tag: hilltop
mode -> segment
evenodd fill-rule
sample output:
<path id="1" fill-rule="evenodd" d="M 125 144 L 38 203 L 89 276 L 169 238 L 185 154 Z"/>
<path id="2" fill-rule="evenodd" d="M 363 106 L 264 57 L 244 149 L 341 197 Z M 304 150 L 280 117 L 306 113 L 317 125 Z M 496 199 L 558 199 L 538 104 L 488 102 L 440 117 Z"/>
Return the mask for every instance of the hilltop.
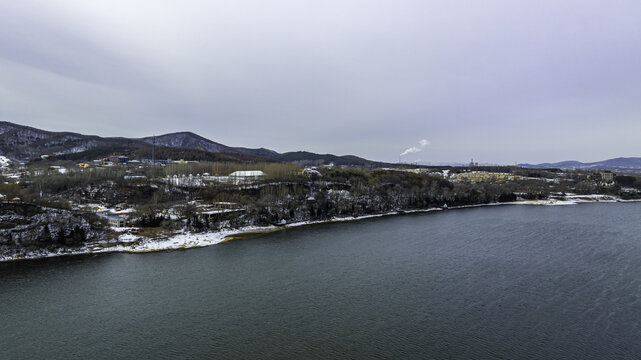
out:
<path id="1" fill-rule="evenodd" d="M 339 165 L 380 166 L 386 164 L 351 155 L 340 156 L 331 154 L 318 154 L 302 151 L 279 153 L 273 150 L 262 148 L 231 147 L 208 139 L 192 132 L 178 132 L 140 138 L 112 137 L 103 137 L 70 132 L 54 132 L 3 121 L 0 125 L 0 156 L 20 161 L 31 161 L 46 157 L 53 159 L 84 161 L 115 154 L 127 155 L 133 158 L 151 157 L 152 144 L 155 144 L 155 151 L 157 158 L 165 158 L 206 161 L 231 161 L 250 162 L 255 161 L 294 162 L 319 165 L 333 163 Z"/>

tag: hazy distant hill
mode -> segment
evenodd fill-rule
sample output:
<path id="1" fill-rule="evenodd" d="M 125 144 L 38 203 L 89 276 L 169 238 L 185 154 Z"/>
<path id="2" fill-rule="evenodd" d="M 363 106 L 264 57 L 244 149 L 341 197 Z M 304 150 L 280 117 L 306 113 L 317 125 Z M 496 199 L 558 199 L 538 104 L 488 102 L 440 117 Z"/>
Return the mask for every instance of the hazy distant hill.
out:
<path id="1" fill-rule="evenodd" d="M 641 157 L 620 157 L 596 162 L 586 163 L 575 161 L 566 161 L 553 163 L 531 164 L 518 164 L 522 167 L 533 168 L 549 168 L 572 169 L 596 169 L 617 171 L 624 172 L 641 170 Z"/>
<path id="2" fill-rule="evenodd" d="M 277 161 L 294 162 L 298 162 L 312 164 L 328 164 L 333 163 L 336 165 L 357 165 L 364 166 L 379 165 L 380 163 L 372 161 L 352 155 L 339 156 L 331 154 L 319 154 L 303 151 L 280 153 L 269 149 L 261 148 L 255 149 L 239 147 L 230 147 L 213 141 L 191 132 L 178 132 L 155 136 L 155 141 L 156 145 L 204 150 L 210 152 L 217 152 L 245 154 L 266 158 Z M 154 137 L 147 137 L 140 139 L 150 144 L 154 141 Z"/>
<path id="3" fill-rule="evenodd" d="M 355 156 L 352 155 L 338 156 L 330 154 L 318 154 L 302 151 L 295 152 L 289 152 L 277 155 L 277 159 L 282 161 L 293 162 L 309 162 L 313 163 L 316 162 L 320 164 L 327 164 L 332 163 L 336 165 L 358 165 L 362 166 L 383 165 L 385 163 L 376 162 Z"/>
<path id="4" fill-rule="evenodd" d="M 138 139 L 115 137 L 111 138 L 67 132 L 52 132 L 8 122 L 0 122 L 0 156 L 23 161 L 40 158 L 43 154 L 55 159 L 78 160 L 89 160 L 112 154 L 124 154 L 139 158 L 151 157 L 151 144 L 155 141 L 157 158 L 166 158 L 211 161 L 277 161 L 298 162 L 302 164 L 324 164 L 375 166 L 383 164 L 351 155 L 339 156 L 328 154 L 318 154 L 302 151 L 282 153 L 263 148 L 256 149 L 240 147 L 230 147 L 213 141 L 191 132 L 179 132 Z"/>

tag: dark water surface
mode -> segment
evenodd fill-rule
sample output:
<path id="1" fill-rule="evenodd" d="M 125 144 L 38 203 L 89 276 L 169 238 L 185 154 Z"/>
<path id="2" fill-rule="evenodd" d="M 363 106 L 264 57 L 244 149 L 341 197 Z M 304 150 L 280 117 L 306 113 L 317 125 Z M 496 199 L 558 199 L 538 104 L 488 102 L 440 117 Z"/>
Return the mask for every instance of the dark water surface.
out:
<path id="1" fill-rule="evenodd" d="M 314 359 L 319 358 L 552 359 L 641 359 L 641 203 L 617 203 L 568 206 L 501 206 L 392 217 L 287 230 L 250 240 L 236 241 L 206 248 L 171 252 L 70 257 L 0 264 L 0 359 L 49 359 L 284 358 Z"/>

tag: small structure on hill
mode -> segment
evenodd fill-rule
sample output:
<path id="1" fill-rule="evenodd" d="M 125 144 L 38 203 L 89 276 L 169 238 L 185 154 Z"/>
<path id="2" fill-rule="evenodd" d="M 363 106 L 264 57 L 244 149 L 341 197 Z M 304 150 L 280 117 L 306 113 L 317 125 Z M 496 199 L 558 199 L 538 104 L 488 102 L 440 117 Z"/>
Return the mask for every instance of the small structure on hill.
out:
<path id="1" fill-rule="evenodd" d="M 129 158 L 128 156 L 120 155 L 111 155 L 104 159 L 103 158 L 103 162 L 108 162 L 122 164 L 126 164 L 129 162 Z"/>
<path id="2" fill-rule="evenodd" d="M 52 165 L 51 167 L 50 165 L 50 170 L 56 171 L 61 174 L 63 174 L 67 173 L 67 169 L 66 168 L 62 166 Z"/>
<path id="3" fill-rule="evenodd" d="M 607 171 L 600 171 L 601 181 L 605 183 L 610 183 L 614 181 L 614 173 L 611 171 L 605 170 Z"/>
<path id="4" fill-rule="evenodd" d="M 300 173 L 301 175 L 305 175 L 311 177 L 322 177 L 322 174 L 318 171 L 316 167 L 305 167 Z"/>
<path id="5" fill-rule="evenodd" d="M 127 226 L 127 218 L 124 216 L 113 214 L 98 213 L 99 216 L 106 219 L 111 227 L 123 227 Z"/>
<path id="6" fill-rule="evenodd" d="M 150 165 L 157 165 L 164 166 L 168 164 L 170 164 L 174 162 L 172 159 L 152 159 L 144 158 L 146 159 L 142 159 L 142 163 Z"/>

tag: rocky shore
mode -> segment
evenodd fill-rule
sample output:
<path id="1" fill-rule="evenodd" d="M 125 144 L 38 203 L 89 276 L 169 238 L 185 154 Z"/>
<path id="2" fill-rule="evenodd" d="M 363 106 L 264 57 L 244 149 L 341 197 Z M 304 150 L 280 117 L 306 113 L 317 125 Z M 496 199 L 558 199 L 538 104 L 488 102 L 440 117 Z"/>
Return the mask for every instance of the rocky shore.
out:
<path id="1" fill-rule="evenodd" d="M 154 238 L 137 235 L 137 228 L 111 229 L 107 227 L 101 232 L 93 231 L 86 218 L 68 211 L 50 208 L 42 212 L 27 204 L 11 206 L 9 211 L 5 210 L 0 217 L 0 262 L 27 259 L 34 259 L 61 256 L 117 252 L 140 253 L 195 248 L 213 245 L 251 233 L 268 232 L 288 228 L 335 222 L 356 221 L 370 218 L 444 210 L 444 208 L 435 208 L 390 212 L 352 217 L 337 217 L 325 220 L 295 222 L 278 226 L 247 226 L 233 229 L 229 228 L 216 231 L 201 232 L 179 231 L 167 236 Z M 618 197 L 607 195 L 570 195 L 562 198 L 553 198 L 542 200 L 529 200 L 450 207 L 448 210 L 476 207 L 506 205 L 527 205 L 554 206 L 573 205 L 587 203 L 637 202 L 641 200 L 624 200 Z M 80 239 L 72 233 L 62 230 L 65 226 L 82 229 L 86 237 L 84 242 L 76 242 Z M 49 226 L 50 246 L 41 246 L 47 240 L 45 227 Z M 57 238 L 57 234 L 64 234 L 63 243 L 50 240 Z M 11 230 L 22 229 L 19 236 L 12 235 Z M 15 220 L 13 228 L 7 228 Z"/>

